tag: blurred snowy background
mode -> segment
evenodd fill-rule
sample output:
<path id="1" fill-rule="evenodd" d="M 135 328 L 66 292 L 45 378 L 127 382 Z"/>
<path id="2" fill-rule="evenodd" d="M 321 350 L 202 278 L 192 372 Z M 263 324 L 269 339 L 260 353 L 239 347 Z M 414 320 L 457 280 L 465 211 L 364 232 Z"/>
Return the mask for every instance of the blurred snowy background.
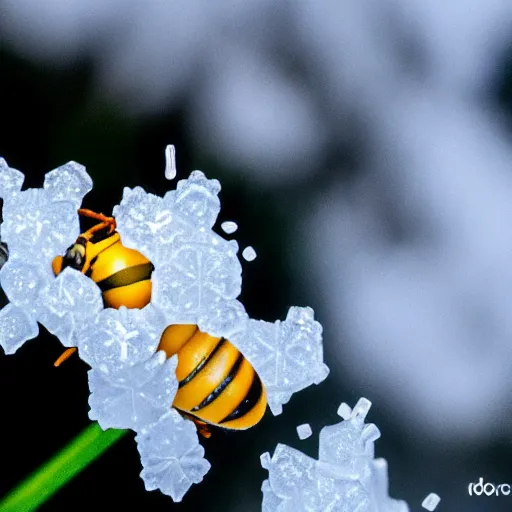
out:
<path id="1" fill-rule="evenodd" d="M 440 511 L 510 511 L 511 498 L 468 497 L 467 486 L 482 476 L 488 481 L 512 483 L 512 2 L 505 0 L 430 0 L 333 0 L 182 2 L 118 0 L 3 0 L 0 4 L 0 155 L 40 186 L 44 173 L 72 159 L 85 164 L 96 185 L 83 206 L 107 212 L 120 199 L 123 187 L 139 185 L 161 194 L 165 191 L 163 151 L 166 144 L 176 144 L 179 179 L 197 167 L 223 184 L 221 220 L 237 220 L 240 245 L 254 245 L 259 258 L 244 265 L 243 301 L 252 317 L 283 319 L 289 305 L 311 305 L 324 328 L 325 359 L 332 373 L 324 383 L 294 396 L 280 417 L 267 416 L 260 427 L 233 437 L 222 435 L 203 443 L 213 468 L 200 486 L 193 487 L 182 504 L 173 506 L 164 497 L 143 492 L 137 458 L 130 441 L 123 441 L 54 498 L 48 510 L 66 509 L 77 500 L 94 507 L 105 494 L 117 505 L 139 503 L 152 510 L 260 510 L 262 471 L 258 456 L 282 441 L 316 456 L 315 441 L 296 441 L 295 425 L 309 421 L 314 429 L 336 421 L 336 406 L 364 395 L 374 403 L 369 420 L 378 424 L 384 437 L 376 443 L 376 455 L 388 458 L 392 497 L 406 499 L 415 511 L 428 491 L 442 496 Z M 85 366 L 77 360 L 57 371 L 51 365 L 60 345 L 48 335 L 40 344 L 29 343 L 9 360 L 1 356 L 2 439 L 10 438 L 9 457 L 2 456 L 2 495 L 88 424 Z"/>

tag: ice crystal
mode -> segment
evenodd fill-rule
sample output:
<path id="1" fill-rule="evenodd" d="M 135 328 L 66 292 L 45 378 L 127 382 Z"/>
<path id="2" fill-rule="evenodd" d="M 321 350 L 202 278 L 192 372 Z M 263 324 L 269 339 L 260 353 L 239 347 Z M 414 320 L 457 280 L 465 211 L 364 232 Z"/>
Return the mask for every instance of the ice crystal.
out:
<path id="1" fill-rule="evenodd" d="M 231 340 L 250 362 L 257 372 L 266 388 L 269 406 L 274 414 L 280 414 L 282 410 L 282 405 L 288 402 L 292 394 L 314 383 L 318 383 L 325 379 L 328 373 L 328 368 L 323 362 L 322 329 L 319 323 L 314 320 L 314 314 L 311 308 L 291 307 L 285 321 L 272 323 L 254 320 L 250 320 L 245 331 L 237 333 Z"/>
<path id="2" fill-rule="evenodd" d="M 160 351 L 150 359 L 142 363 L 125 368 L 119 368 L 114 372 L 106 373 L 98 369 L 93 369 L 88 372 L 89 378 L 89 386 L 91 393 L 89 400 L 90 409 L 89 416 L 91 420 L 97 420 L 102 429 L 113 428 L 124 429 L 128 428 L 139 432 L 144 426 L 155 422 L 171 408 L 178 387 L 178 383 L 175 375 L 177 360 L 176 356 L 167 360 L 164 352 Z"/>
<path id="3" fill-rule="evenodd" d="M 38 319 L 50 332 L 58 337 L 63 345 L 67 347 L 76 346 L 77 340 L 74 335 L 77 328 L 81 327 L 88 318 L 96 317 L 104 307 L 99 287 L 90 279 L 80 272 L 68 267 L 52 281 L 50 285 L 42 291 L 38 298 L 37 305 Z"/>
<path id="4" fill-rule="evenodd" d="M 91 190 L 93 185 L 92 180 L 86 171 L 84 166 L 72 161 L 64 165 L 53 170 L 46 174 L 44 182 L 44 189 L 51 194 L 54 201 L 71 201 L 75 208 L 79 208 L 81 204 L 83 197 Z"/>
<path id="5" fill-rule="evenodd" d="M 167 145 L 165 149 L 165 158 L 166 162 L 165 171 L 165 175 L 166 179 L 171 180 L 175 178 L 177 170 L 176 167 L 175 153 L 175 149 L 174 145 Z"/>
<path id="6" fill-rule="evenodd" d="M 6 160 L 0 157 L 0 198 L 4 199 L 11 196 L 12 194 L 20 191 L 24 181 L 24 175 L 19 171 L 8 166 Z"/>
<path id="7" fill-rule="evenodd" d="M 31 315 L 27 313 L 24 309 L 13 304 L 9 304 L 0 311 L 0 344 L 6 354 L 12 354 L 28 340 L 35 338 L 39 334 L 39 329 L 37 323 Z"/>
<path id="8" fill-rule="evenodd" d="M 48 283 L 47 276 L 43 274 L 40 265 L 26 261 L 18 257 L 14 257 L 9 259 L 0 271 L 0 282 L 3 289 L 12 304 L 30 310 L 33 315 L 34 311 L 35 302 L 39 294 Z"/>
<path id="9" fill-rule="evenodd" d="M 238 228 L 238 226 L 236 222 L 232 221 L 226 221 L 221 224 L 221 226 L 222 230 L 227 234 L 232 234 L 236 232 Z"/>
<path id="10" fill-rule="evenodd" d="M 422 503 L 422 507 L 431 512 L 433 512 L 437 507 L 437 506 L 440 502 L 441 501 L 439 496 L 438 495 L 434 493 L 430 493 L 424 500 Z"/>
<path id="11" fill-rule="evenodd" d="M 82 321 L 81 325 L 76 334 L 76 342 L 82 359 L 94 368 L 99 368 L 105 373 L 117 372 L 119 369 L 126 368 L 145 361 L 155 353 L 159 343 L 161 335 L 166 326 L 164 318 L 150 306 L 143 309 L 128 309 L 122 306 L 118 309 L 107 308 L 100 311 L 98 315 L 88 317 L 86 321 Z"/>
<path id="12" fill-rule="evenodd" d="M 299 439 L 302 440 L 309 438 L 312 434 L 312 430 L 310 425 L 306 423 L 298 426 L 296 428 Z"/>
<path id="13" fill-rule="evenodd" d="M 204 457 L 204 448 L 199 444 L 195 428 L 191 422 L 184 419 L 174 410 L 170 410 L 156 422 L 150 425 L 137 435 L 136 439 L 142 463 L 144 468 L 141 473 L 147 490 L 159 489 L 164 493 L 172 497 L 174 501 L 180 501 L 193 483 L 199 483 L 210 468 L 210 464 Z"/>
<path id="14" fill-rule="evenodd" d="M 243 250 L 242 255 L 245 260 L 249 262 L 255 260 L 257 255 L 253 247 L 252 246 L 248 246 Z"/>
<path id="15" fill-rule="evenodd" d="M 323 362 L 321 329 L 310 308 L 291 308 L 285 321 L 272 323 L 249 319 L 244 307 L 238 300 L 242 284 L 238 242 L 225 239 L 212 230 L 220 210 L 220 183 L 197 170 L 162 197 L 147 193 L 140 187 L 124 189 L 122 201 L 113 211 L 123 244 L 144 254 L 154 265 L 151 303 L 142 309 L 104 309 L 100 288 L 82 272 L 68 268 L 55 278 L 50 264 L 55 256 L 62 255 L 80 233 L 77 211 L 85 194 L 92 188 L 92 181 L 81 164 L 70 162 L 48 173 L 43 188 L 21 191 L 24 176 L 0 159 L 0 195 L 4 198 L 2 237 L 9 250 L 9 261 L 0 272 L 0 281 L 10 302 L 0 313 L 0 345 L 11 355 L 27 340 L 38 335 L 38 320 L 66 346 L 77 346 L 80 357 L 89 364 L 90 418 L 97 421 L 102 428 L 130 428 L 137 432 L 137 441 L 144 469 L 141 474 L 147 489 L 159 489 L 179 502 L 192 483 L 199 483 L 210 467 L 199 444 L 194 424 L 171 409 L 178 385 L 175 374 L 176 357 L 166 360 L 164 352 L 157 352 L 161 334 L 168 325 L 182 323 L 196 324 L 210 335 L 228 338 L 239 348 L 259 374 L 265 386 L 271 411 L 278 415 L 292 393 L 324 379 L 329 371 Z M 175 163 L 171 148 L 166 148 L 167 176 L 175 174 Z M 237 224 L 230 222 L 223 225 L 226 232 L 234 233 Z"/>
<path id="16" fill-rule="evenodd" d="M 272 457 L 268 454 L 262 454 L 262 466 L 269 471 L 269 478 L 262 484 L 263 498 L 262 508 L 263 512 L 291 511 L 316 512 L 320 511 L 339 512 L 408 512 L 409 508 L 405 502 L 392 499 L 388 495 L 388 486 L 387 463 L 382 459 L 374 460 L 374 443 L 380 434 L 376 425 L 363 423 L 371 403 L 362 398 L 342 423 L 322 428 L 320 435 L 319 460 L 314 459 L 286 445 L 278 444 Z M 348 412 L 345 406 L 342 411 Z"/>

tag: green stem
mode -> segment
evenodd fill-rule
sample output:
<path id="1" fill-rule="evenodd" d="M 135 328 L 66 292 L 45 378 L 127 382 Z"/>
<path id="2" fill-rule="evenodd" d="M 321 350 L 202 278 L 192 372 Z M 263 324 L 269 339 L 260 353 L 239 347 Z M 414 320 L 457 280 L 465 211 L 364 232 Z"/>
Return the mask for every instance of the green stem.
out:
<path id="1" fill-rule="evenodd" d="M 80 434 L 68 445 L 37 470 L 17 487 L 0 502 L 0 512 L 29 512 L 36 510 L 56 492 L 90 463 L 98 457 L 109 447 L 124 435 L 128 431 L 111 429 L 103 431 L 97 423 L 93 423 Z"/>

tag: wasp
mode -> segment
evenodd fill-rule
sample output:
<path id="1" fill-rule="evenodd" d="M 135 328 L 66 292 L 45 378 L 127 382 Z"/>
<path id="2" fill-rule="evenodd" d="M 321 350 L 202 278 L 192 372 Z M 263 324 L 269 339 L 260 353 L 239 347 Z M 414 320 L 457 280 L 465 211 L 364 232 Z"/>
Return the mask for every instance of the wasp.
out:
<path id="1" fill-rule="evenodd" d="M 172 406 L 184 416 L 195 422 L 200 433 L 207 438 L 211 435 L 211 426 L 229 430 L 244 430 L 257 424 L 265 413 L 267 402 L 265 389 L 259 376 L 244 356 L 226 339 L 212 336 L 199 330 L 195 324 L 169 325 L 164 331 L 159 342 L 158 350 L 164 350 L 169 358 L 177 353 L 178 361 L 176 371 L 179 387 Z M 67 266 L 78 270 L 94 281 L 100 288 L 105 307 L 118 308 L 122 306 L 141 309 L 151 301 L 151 276 L 155 266 L 144 255 L 137 251 L 124 246 L 116 229 L 116 219 L 85 209 L 79 209 L 78 214 L 98 221 L 93 227 L 81 234 L 62 256 L 57 256 L 52 263 L 53 273 L 58 276 Z M 54 364 L 58 366 L 75 352 L 76 348 L 66 350 Z"/>

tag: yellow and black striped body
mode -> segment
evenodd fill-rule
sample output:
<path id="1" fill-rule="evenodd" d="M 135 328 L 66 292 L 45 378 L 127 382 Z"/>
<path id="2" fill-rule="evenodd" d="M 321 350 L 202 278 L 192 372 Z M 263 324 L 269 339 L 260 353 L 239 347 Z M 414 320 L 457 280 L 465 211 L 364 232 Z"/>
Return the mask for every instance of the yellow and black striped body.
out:
<path id="1" fill-rule="evenodd" d="M 239 351 L 228 340 L 214 337 L 202 332 L 194 325 L 173 325 L 166 328 L 160 340 L 159 350 L 164 350 L 168 357 L 178 354 L 177 377 L 180 385 L 172 406 L 198 423 L 204 422 L 228 429 L 246 429 L 258 423 L 264 415 L 267 403 L 265 390 L 258 375 Z M 76 243 L 69 248 L 65 256 L 54 258 L 53 269 L 57 276 L 67 265 L 80 270 L 98 284 L 102 292 L 105 307 L 118 308 L 123 305 L 129 308 L 144 308 L 151 300 L 151 274 L 154 268 L 151 262 L 140 253 L 122 245 L 119 234 L 114 232 L 105 237 L 88 240 L 80 236 Z"/>
<path id="2" fill-rule="evenodd" d="M 258 423 L 264 415 L 267 403 L 265 390 L 259 377 L 250 364 L 232 344 L 223 338 L 217 338 L 200 331 L 196 325 L 175 325 L 167 327 L 161 338 L 159 349 L 166 351 L 168 357 L 178 353 L 178 362 L 176 373 L 179 383 L 179 387 L 173 405 L 177 409 L 202 421 L 228 429 L 246 429 Z"/>

